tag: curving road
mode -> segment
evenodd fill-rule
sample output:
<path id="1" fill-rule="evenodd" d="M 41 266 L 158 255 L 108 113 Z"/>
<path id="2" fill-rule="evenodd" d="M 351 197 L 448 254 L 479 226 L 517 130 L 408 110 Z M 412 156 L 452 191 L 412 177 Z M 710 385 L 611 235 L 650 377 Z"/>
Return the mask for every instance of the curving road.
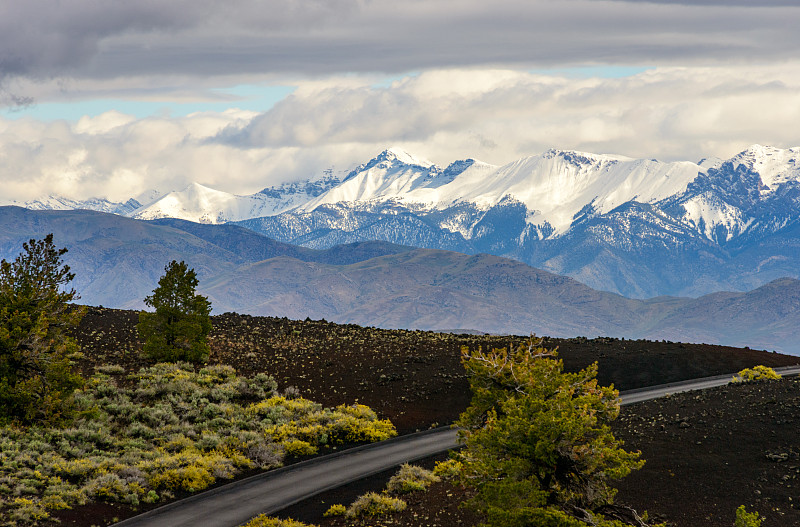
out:
<path id="1" fill-rule="evenodd" d="M 734 374 L 725 374 L 716 376 L 684 381 L 625 391 L 620 393 L 621 405 L 628 405 L 657 398 L 676 393 L 705 389 L 724 385 L 730 382 Z M 790 366 L 774 368 L 775 371 L 783 376 L 791 376 L 800 375 L 800 366 Z"/>
<path id="2" fill-rule="evenodd" d="M 456 430 L 449 428 L 436 429 L 395 438 L 375 444 L 358 447 L 264 473 L 198 494 L 115 524 L 116 527 L 235 527 L 262 513 L 271 514 L 314 495 L 402 464 L 458 447 Z M 710 388 L 728 383 L 733 376 L 729 374 L 621 392 L 621 405 L 627 405 L 653 399 L 674 393 Z M 783 376 L 800 375 L 800 366 L 776 368 Z"/>
<path id="3" fill-rule="evenodd" d="M 382 442 L 350 449 L 261 474 L 192 496 L 115 524 L 121 527 L 235 527 L 262 513 L 270 514 L 319 493 L 366 477 L 404 463 L 420 459 L 457 447 L 457 430 L 448 427 L 435 429 L 394 438 Z"/>

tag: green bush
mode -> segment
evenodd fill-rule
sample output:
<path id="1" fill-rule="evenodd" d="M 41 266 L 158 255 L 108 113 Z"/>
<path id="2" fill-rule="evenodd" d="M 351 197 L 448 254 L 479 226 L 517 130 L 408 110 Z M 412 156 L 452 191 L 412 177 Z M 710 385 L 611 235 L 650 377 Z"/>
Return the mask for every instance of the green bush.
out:
<path id="1" fill-rule="evenodd" d="M 442 480 L 431 471 L 418 466 L 403 464 L 400 469 L 389 481 L 386 488 L 389 493 L 398 494 L 402 494 L 417 491 L 425 490 L 433 483 Z"/>
<path id="2" fill-rule="evenodd" d="M 515 349 L 502 348 L 487 352 L 462 348 L 462 362 L 469 373 L 472 396 L 471 404 L 458 421 L 465 447 L 458 455 L 462 463 L 461 482 L 478 490 L 469 503 L 488 518 L 486 525 L 496 527 L 523 525 L 582 525 L 579 515 L 591 515 L 596 525 L 602 525 L 600 515 L 594 512 L 612 503 L 616 490 L 609 484 L 643 465 L 639 453 L 625 451 L 612 433 L 610 424 L 619 414 L 619 393 L 612 388 L 599 386 L 596 379 L 597 363 L 577 372 L 563 372 L 563 361 L 555 359 L 556 352 L 541 347 L 541 339 L 531 338 L 530 342 Z M 574 523 L 565 523 L 565 518 L 574 516 Z"/>
<path id="3" fill-rule="evenodd" d="M 407 504 L 404 500 L 377 493 L 371 492 L 358 497 L 346 510 L 346 516 L 352 518 L 364 516 L 371 517 L 385 515 L 395 512 L 406 510 Z"/>
<path id="4" fill-rule="evenodd" d="M 207 337 L 211 330 L 211 305 L 207 298 L 194 293 L 198 283 L 195 271 L 189 268 L 185 262 L 173 261 L 165 267 L 165 272 L 151 295 L 145 298 L 145 304 L 155 309 L 155 312 L 141 311 L 137 328 L 140 337 L 143 341 L 143 351 L 151 360 L 168 362 L 187 361 L 194 363 L 207 363 L 210 351 Z"/>

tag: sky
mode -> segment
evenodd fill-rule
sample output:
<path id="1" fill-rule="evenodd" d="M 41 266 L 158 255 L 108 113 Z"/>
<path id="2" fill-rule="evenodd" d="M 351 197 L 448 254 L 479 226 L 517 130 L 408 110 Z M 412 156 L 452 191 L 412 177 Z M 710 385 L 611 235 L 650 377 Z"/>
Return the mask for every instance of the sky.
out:
<path id="1" fill-rule="evenodd" d="M 177 190 L 194 181 L 228 192 L 246 194 L 283 182 L 319 177 L 327 168 L 342 173 L 394 146 L 441 165 L 469 157 L 500 165 L 553 148 L 671 160 L 694 160 L 714 156 L 727 159 L 753 143 L 785 148 L 799 146 L 800 98 L 800 8 L 796 0 L 615 0 L 225 0 L 139 0 L 128 2 L 101 0 L 0 0 L 0 202 L 23 201 L 53 194 L 79 199 L 97 196 L 121 201 L 150 189 Z"/>

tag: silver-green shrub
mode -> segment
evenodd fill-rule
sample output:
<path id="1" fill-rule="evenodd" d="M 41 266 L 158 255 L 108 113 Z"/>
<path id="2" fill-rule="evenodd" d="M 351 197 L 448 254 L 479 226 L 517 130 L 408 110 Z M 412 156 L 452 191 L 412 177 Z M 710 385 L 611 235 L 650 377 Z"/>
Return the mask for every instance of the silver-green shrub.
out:
<path id="1" fill-rule="evenodd" d="M 198 371 L 189 363 L 153 365 L 125 378 L 114 367 L 105 367 L 87 382 L 87 386 L 74 397 L 81 416 L 68 429 L 0 427 L 0 524 L 16 521 L 18 525 L 30 525 L 47 518 L 51 512 L 95 500 L 129 503 L 134 506 L 169 499 L 176 490 L 200 491 L 220 479 L 232 478 L 241 468 L 269 468 L 281 465 L 286 455 L 307 455 L 316 452 L 320 444 L 384 439 L 396 434 L 390 422 L 379 420 L 369 408 L 358 405 L 328 409 L 303 398 L 288 399 L 278 395 L 274 379 L 261 373 L 252 378 L 239 377 L 229 366 L 207 366 Z"/>

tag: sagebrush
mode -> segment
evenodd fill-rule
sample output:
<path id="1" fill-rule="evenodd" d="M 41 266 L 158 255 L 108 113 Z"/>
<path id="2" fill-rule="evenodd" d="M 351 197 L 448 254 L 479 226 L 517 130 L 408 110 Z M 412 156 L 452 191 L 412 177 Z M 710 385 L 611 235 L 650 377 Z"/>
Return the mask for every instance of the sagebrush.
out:
<path id="1" fill-rule="evenodd" d="M 166 363 L 143 369 L 132 375 L 96 373 L 74 399 L 81 415 L 69 428 L 43 427 L 20 428 L 7 426 L 0 429 L 0 521 L 26 523 L 49 517 L 50 511 L 72 507 L 93 500 L 137 504 L 170 498 L 178 490 L 194 492 L 204 489 L 219 479 L 228 479 L 244 468 L 279 466 L 287 455 L 314 454 L 321 445 L 386 439 L 396 434 L 391 422 L 377 419 L 375 412 L 362 405 L 327 408 L 303 398 L 288 399 L 278 395 L 275 380 L 262 373 L 250 378 L 240 377 L 230 366 L 212 366 L 197 370 L 188 363 Z M 114 368 L 102 368 L 108 372 L 119 372 Z"/>

